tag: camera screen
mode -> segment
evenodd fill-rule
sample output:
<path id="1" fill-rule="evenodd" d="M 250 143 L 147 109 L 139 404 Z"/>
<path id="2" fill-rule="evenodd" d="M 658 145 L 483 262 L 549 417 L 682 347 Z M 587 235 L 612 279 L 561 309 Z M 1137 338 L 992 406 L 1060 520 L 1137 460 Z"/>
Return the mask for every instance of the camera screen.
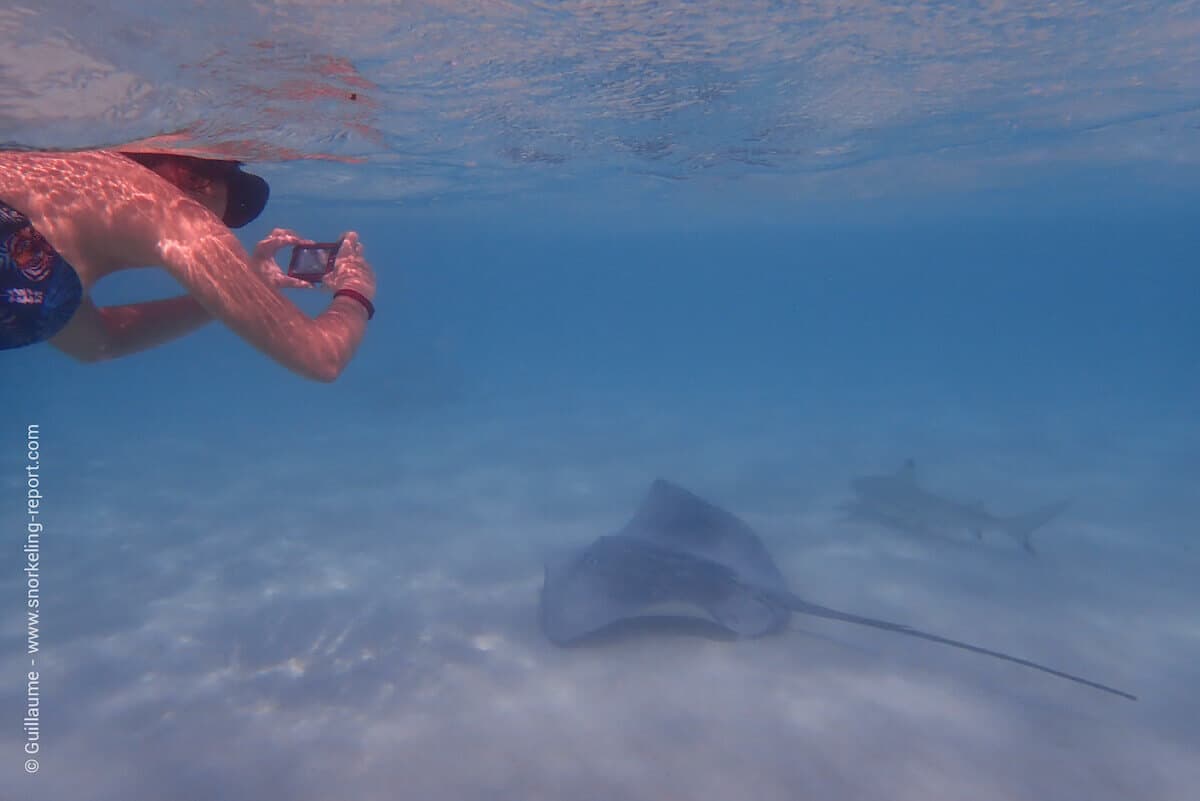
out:
<path id="1" fill-rule="evenodd" d="M 300 275 L 324 275 L 327 271 L 332 253 L 330 249 L 324 248 L 305 248 L 298 249 L 292 265 L 292 273 Z"/>
<path id="2" fill-rule="evenodd" d="M 288 270 L 288 275 L 316 283 L 321 281 L 322 277 L 333 269 L 337 252 L 340 246 L 340 242 L 334 243 L 316 243 L 312 245 L 303 245 L 294 247 Z"/>

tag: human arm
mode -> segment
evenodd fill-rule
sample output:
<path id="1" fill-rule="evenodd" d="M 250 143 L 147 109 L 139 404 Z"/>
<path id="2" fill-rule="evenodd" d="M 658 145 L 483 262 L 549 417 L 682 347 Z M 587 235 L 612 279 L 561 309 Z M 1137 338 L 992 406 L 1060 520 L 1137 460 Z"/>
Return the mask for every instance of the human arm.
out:
<path id="1" fill-rule="evenodd" d="M 286 298 L 259 268 L 228 229 L 197 207 L 186 203 L 164 211 L 159 221 L 156 258 L 190 293 L 199 305 L 260 351 L 300 375 L 326 383 L 335 380 L 353 356 L 365 332 L 367 313 L 353 298 L 335 297 L 325 311 L 311 320 Z M 335 274 L 353 277 L 353 288 L 373 300 L 375 289 L 374 274 L 362 256 L 362 248 L 355 233 L 347 233 L 337 257 Z"/>
<path id="2" fill-rule="evenodd" d="M 86 297 L 64 330 L 51 340 L 51 344 L 79 361 L 94 362 L 118 358 L 161 345 L 192 332 L 212 320 L 212 316 L 192 296 L 185 296 L 126 305 L 99 307 Z"/>

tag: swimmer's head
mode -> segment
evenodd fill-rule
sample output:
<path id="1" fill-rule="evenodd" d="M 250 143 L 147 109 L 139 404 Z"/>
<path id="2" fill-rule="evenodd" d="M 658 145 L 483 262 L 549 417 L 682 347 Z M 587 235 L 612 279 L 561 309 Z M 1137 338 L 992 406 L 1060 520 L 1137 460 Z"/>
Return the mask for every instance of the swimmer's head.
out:
<path id="1" fill-rule="evenodd" d="M 124 153 L 128 157 L 150 169 L 214 212 L 231 228 L 240 228 L 257 218 L 265 207 L 269 197 L 269 186 L 263 178 L 241 170 L 241 162 L 226 160 L 200 158 L 159 152 L 155 153 Z"/>

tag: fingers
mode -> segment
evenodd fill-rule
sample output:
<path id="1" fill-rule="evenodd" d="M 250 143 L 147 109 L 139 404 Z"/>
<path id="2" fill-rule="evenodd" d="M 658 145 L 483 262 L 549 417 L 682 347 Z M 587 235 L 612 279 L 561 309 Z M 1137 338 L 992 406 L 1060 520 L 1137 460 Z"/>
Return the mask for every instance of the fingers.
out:
<path id="1" fill-rule="evenodd" d="M 281 228 L 274 228 L 263 241 L 268 241 L 281 243 L 285 245 L 290 244 L 312 244 L 311 240 L 306 240 L 293 230 Z"/>
<path id="2" fill-rule="evenodd" d="M 307 289 L 313 289 L 315 285 L 311 282 L 290 276 L 278 269 L 272 271 L 267 271 L 263 273 L 263 277 L 269 285 L 278 289 L 288 288 Z"/>
<path id="3" fill-rule="evenodd" d="M 357 234 L 355 231 L 350 231 L 343 234 L 340 247 L 337 254 L 338 259 L 344 256 L 356 257 L 361 258 L 362 252 L 362 246 Z"/>
<path id="4" fill-rule="evenodd" d="M 276 228 L 255 246 L 255 254 L 260 258 L 273 258 L 278 251 L 286 247 L 300 245 L 308 245 L 313 244 L 312 240 L 304 239 L 294 231 L 288 229 Z"/>

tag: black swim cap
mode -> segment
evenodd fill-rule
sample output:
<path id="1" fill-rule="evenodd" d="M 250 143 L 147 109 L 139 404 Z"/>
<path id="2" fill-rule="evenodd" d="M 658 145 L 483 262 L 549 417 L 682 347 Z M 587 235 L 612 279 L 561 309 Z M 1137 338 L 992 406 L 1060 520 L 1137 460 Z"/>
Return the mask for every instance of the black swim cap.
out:
<path id="1" fill-rule="evenodd" d="M 146 152 L 122 151 L 123 155 L 154 171 L 163 162 L 171 162 L 183 165 L 186 170 L 210 180 L 221 180 L 227 183 L 227 207 L 222 220 L 229 228 L 241 228 L 259 216 L 267 204 L 270 192 L 267 182 L 261 177 L 241 170 L 242 162 L 220 159 L 205 158 L 159 151 Z"/>
<path id="2" fill-rule="evenodd" d="M 223 221 L 229 228 L 240 228 L 248 224 L 259 216 L 267 204 L 270 192 L 268 183 L 260 176 L 243 171 L 238 164 L 227 175 L 228 199 Z"/>

